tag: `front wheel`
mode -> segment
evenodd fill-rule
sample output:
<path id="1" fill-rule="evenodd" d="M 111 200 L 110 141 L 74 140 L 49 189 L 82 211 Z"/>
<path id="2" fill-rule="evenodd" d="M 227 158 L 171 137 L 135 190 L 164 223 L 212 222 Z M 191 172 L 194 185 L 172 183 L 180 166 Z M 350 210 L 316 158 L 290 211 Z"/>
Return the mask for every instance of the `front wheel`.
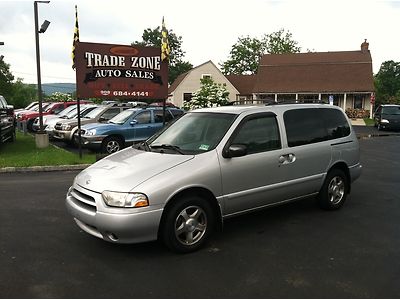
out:
<path id="1" fill-rule="evenodd" d="M 318 198 L 319 204 L 321 208 L 328 210 L 334 210 L 339 209 L 343 205 L 345 201 L 347 196 L 349 183 L 347 177 L 343 171 L 339 169 L 333 169 L 328 173 L 324 183 L 320 191 Z"/>
<path id="2" fill-rule="evenodd" d="M 104 153 L 111 154 L 116 152 L 122 149 L 123 147 L 123 142 L 121 138 L 112 136 L 104 139 L 102 143 L 102 152 Z"/>
<path id="3" fill-rule="evenodd" d="M 202 247 L 207 240 L 214 227 L 215 220 L 213 211 L 209 203 L 205 199 L 195 196 L 180 198 L 166 213 L 167 213 L 166 217 L 161 229 L 162 238 L 166 246 L 174 252 L 182 253 L 186 253 L 195 251 Z"/>

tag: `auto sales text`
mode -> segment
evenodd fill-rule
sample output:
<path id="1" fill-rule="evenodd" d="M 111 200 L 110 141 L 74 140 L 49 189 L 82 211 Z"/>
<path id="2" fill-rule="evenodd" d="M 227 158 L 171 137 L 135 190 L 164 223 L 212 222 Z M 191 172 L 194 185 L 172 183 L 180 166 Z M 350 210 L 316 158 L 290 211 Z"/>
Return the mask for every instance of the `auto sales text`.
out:
<path id="1" fill-rule="evenodd" d="M 93 70 L 94 75 L 96 78 L 115 77 L 137 78 L 148 79 L 154 79 L 154 74 L 151 70 L 159 71 L 161 67 L 161 60 L 160 56 L 138 57 L 134 56 L 130 58 L 129 64 L 126 60 L 127 57 L 123 56 L 107 55 L 96 53 L 89 52 L 85 52 L 86 63 L 86 67 L 90 68 L 109 67 L 126 68 L 124 69 L 99 69 Z M 143 69 L 141 70 L 134 70 L 126 69 L 128 63 L 129 67 L 127 68 Z M 143 71 L 145 70 L 150 70 L 150 71 Z"/>

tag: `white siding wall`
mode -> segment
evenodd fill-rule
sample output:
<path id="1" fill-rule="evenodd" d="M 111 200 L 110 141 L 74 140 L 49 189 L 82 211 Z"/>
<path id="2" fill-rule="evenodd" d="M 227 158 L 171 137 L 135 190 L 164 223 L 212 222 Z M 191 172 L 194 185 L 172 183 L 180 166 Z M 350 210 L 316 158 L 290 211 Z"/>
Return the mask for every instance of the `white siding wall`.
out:
<path id="1" fill-rule="evenodd" d="M 184 93 L 192 93 L 200 89 L 200 80 L 203 74 L 211 75 L 212 79 L 217 83 L 226 84 L 226 87 L 229 92 L 229 97 L 231 101 L 236 101 L 236 95 L 240 93 L 237 90 L 226 78 L 217 68 L 213 63 L 208 62 L 195 68 L 189 73 L 175 90 L 169 100 L 177 106 L 182 108 L 183 102 L 183 97 Z"/>

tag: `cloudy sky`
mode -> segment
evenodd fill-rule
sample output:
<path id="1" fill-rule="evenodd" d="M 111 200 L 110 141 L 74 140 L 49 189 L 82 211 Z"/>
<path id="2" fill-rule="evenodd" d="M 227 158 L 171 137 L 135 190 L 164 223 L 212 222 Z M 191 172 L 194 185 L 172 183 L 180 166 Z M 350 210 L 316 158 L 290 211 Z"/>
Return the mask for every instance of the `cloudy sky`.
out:
<path id="1" fill-rule="evenodd" d="M 372 0 L 322 0 L 316 1 L 306 0 L 140 0 L 52 0 L 49 4 L 39 4 L 39 27 L 46 18 L 51 23 L 47 31 L 40 35 L 42 82 L 75 82 L 75 74 L 71 67 L 71 49 L 74 26 L 74 4 L 78 5 L 80 40 L 86 42 L 118 44 L 129 44 L 136 40 L 140 40 L 144 29 L 159 26 L 164 15 L 167 28 L 182 36 L 182 47 L 186 54 L 185 59 L 195 66 L 211 60 L 217 65 L 227 59 L 232 46 L 242 36 L 260 37 L 264 34 L 275 32 L 282 28 L 291 32 L 304 53 L 308 50 L 321 52 L 328 51 L 346 51 L 359 50 L 364 39 L 368 40 L 373 61 L 373 72 L 377 73 L 382 62 L 389 60 L 400 61 L 400 1 Z M 5 43 L 0 49 L 0 55 L 4 55 L 5 62 L 9 64 L 15 77 L 23 78 L 25 83 L 36 83 L 36 69 L 33 1 L 19 0 L 0 0 L 0 41 Z"/>

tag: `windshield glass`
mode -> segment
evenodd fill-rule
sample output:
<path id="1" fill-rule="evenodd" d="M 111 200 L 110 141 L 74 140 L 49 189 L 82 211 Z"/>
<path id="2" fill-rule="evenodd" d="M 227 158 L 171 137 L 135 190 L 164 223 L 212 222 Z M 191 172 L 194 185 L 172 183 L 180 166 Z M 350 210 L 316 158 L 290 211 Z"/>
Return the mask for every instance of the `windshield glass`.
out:
<path id="1" fill-rule="evenodd" d="M 65 118 L 69 119 L 74 118 L 77 114 L 77 107 L 74 107 L 72 110 L 65 115 Z"/>
<path id="2" fill-rule="evenodd" d="M 388 107 L 383 107 L 382 110 L 382 114 L 393 115 L 400 115 L 400 106 L 386 106 Z"/>
<path id="3" fill-rule="evenodd" d="M 90 112 L 86 115 L 83 117 L 88 118 L 92 119 L 97 117 L 100 113 L 104 111 L 104 107 L 99 107 L 95 109 Z"/>
<path id="4" fill-rule="evenodd" d="M 135 110 L 126 110 L 122 112 L 115 116 L 111 119 L 110 118 L 109 123 L 120 124 L 124 124 L 129 117 L 137 111 Z"/>
<path id="5" fill-rule="evenodd" d="M 70 106 L 61 111 L 58 115 L 61 117 L 68 116 L 69 113 L 75 109 L 76 111 L 76 105 L 71 105 L 73 106 Z"/>
<path id="6" fill-rule="evenodd" d="M 233 122 L 236 116 L 235 114 L 219 113 L 188 113 L 183 116 L 164 130 L 160 134 L 155 136 L 148 141 L 150 147 L 155 146 L 167 145 L 177 147 L 186 154 L 197 154 L 212 150 L 217 146 Z"/>
<path id="7" fill-rule="evenodd" d="M 53 108 L 54 107 L 58 104 L 52 104 L 50 105 L 45 108 L 45 112 L 50 112 Z"/>

